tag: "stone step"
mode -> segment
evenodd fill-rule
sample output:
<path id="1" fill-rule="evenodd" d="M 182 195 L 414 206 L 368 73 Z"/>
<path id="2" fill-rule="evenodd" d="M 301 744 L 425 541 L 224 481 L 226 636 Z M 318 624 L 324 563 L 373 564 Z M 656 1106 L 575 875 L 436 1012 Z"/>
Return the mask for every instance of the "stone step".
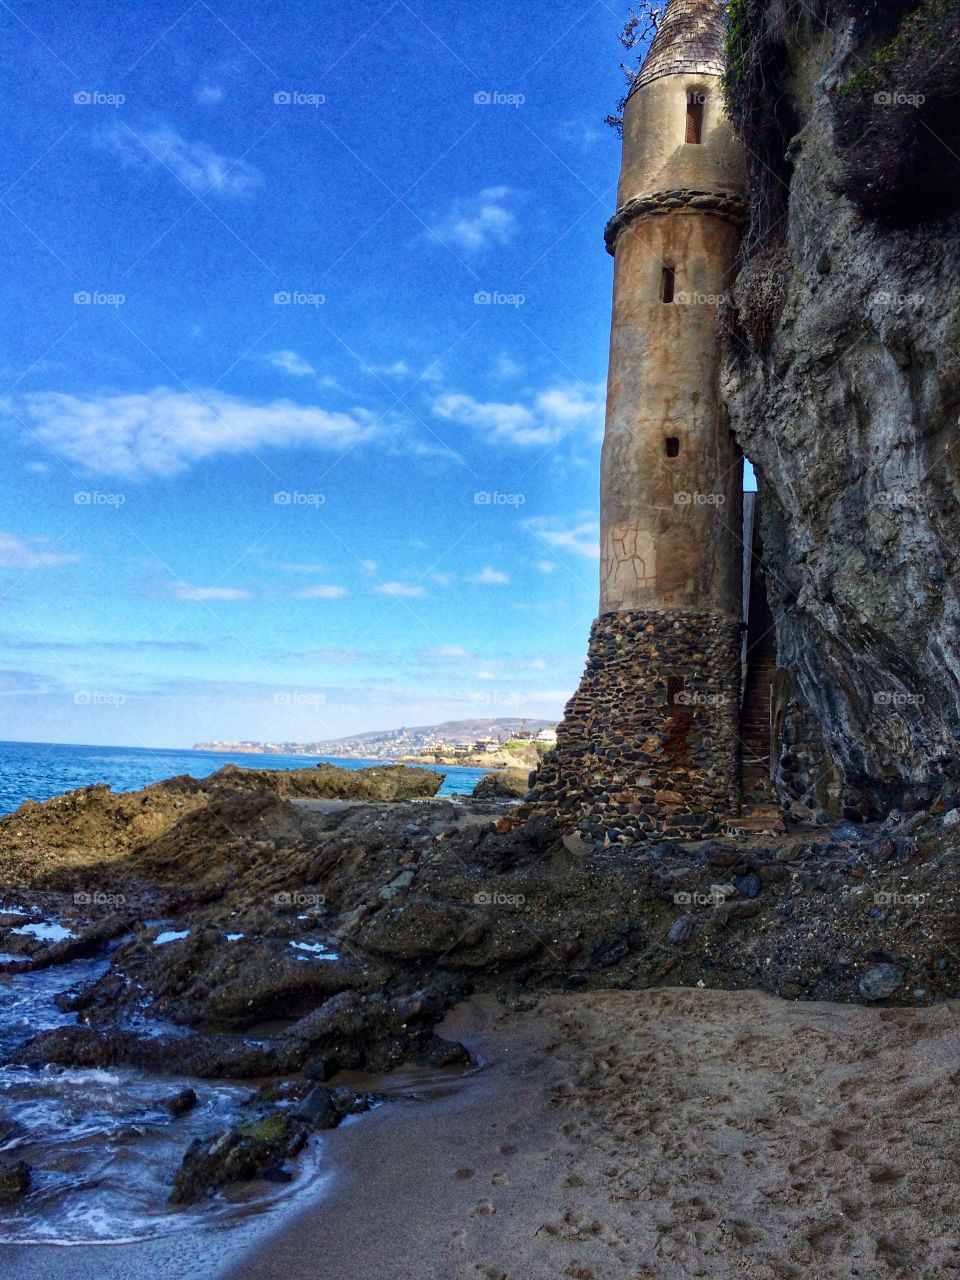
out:
<path id="1" fill-rule="evenodd" d="M 742 831 L 752 834 L 771 834 L 782 835 L 786 831 L 781 810 L 772 806 L 765 806 L 763 812 L 750 812 L 735 816 L 723 816 L 720 820 L 722 828 L 728 832 Z"/>

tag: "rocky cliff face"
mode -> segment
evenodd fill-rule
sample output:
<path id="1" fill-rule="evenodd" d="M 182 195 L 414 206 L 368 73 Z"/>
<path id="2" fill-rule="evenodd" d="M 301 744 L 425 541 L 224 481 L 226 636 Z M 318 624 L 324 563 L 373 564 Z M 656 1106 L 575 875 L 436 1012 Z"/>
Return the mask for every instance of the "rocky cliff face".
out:
<path id="1" fill-rule="evenodd" d="M 738 284 L 724 320 L 728 344 L 722 383 L 734 433 L 759 474 L 765 571 L 777 632 L 780 745 L 778 783 L 786 803 L 862 815 L 925 802 L 945 787 L 956 790 L 960 721 L 960 609 L 957 588 L 960 469 L 960 215 L 960 180 L 945 184 L 943 174 L 958 170 L 960 143 L 945 124 L 944 101 L 960 104 L 959 52 L 942 43 L 960 19 L 944 0 L 883 5 L 822 3 L 818 12 L 789 0 L 748 0 L 733 6 L 740 43 L 729 90 L 751 157 L 753 204 Z"/>

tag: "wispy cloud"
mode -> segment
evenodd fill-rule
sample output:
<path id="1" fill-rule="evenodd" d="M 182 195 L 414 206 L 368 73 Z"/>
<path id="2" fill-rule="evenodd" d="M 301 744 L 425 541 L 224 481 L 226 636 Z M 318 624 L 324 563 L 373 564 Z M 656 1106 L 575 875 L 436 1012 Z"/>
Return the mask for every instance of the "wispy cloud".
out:
<path id="1" fill-rule="evenodd" d="M 571 527 L 559 518 L 535 517 L 523 521 L 523 527 L 533 534 L 542 542 L 552 548 L 567 550 L 588 558 L 599 558 L 599 523 L 595 520 L 585 520 Z"/>
<path id="2" fill-rule="evenodd" d="M 123 124 L 116 124 L 101 136 L 105 145 L 119 155 L 124 162 L 134 165 L 152 165 L 166 170 L 197 195 L 214 194 L 229 198 L 246 196 L 262 184 L 262 174 L 249 163 L 220 154 L 204 142 L 189 141 L 168 126 L 136 131 Z"/>
<path id="3" fill-rule="evenodd" d="M 325 449 L 344 449 L 376 434 L 371 417 L 356 409 L 351 415 L 282 399 L 260 404 L 219 393 L 207 393 L 201 398 L 161 386 L 147 393 L 82 396 L 60 393 L 35 393 L 16 405 L 19 416 L 33 426 L 35 435 L 54 452 L 82 467 L 103 474 L 141 476 L 170 476 L 217 454 L 289 447 Z"/>
<path id="4" fill-rule="evenodd" d="M 265 353 L 265 359 L 274 367 L 282 371 L 298 377 L 313 375 L 315 371 L 312 365 L 296 352 L 292 350 L 278 350 Z"/>
<path id="5" fill-rule="evenodd" d="M 535 562 L 535 567 L 540 571 L 544 573 L 552 573 L 556 568 L 556 563 L 553 561 L 544 559 Z"/>
<path id="6" fill-rule="evenodd" d="M 235 588 L 215 586 L 205 587 L 180 582 L 171 584 L 170 591 L 175 599 L 188 602 L 226 602 L 243 601 L 252 599 L 252 593 L 246 590 Z"/>
<path id="7" fill-rule="evenodd" d="M 429 660 L 461 660 L 469 658 L 471 656 L 467 650 L 460 646 L 442 646 L 424 651 L 423 657 Z"/>
<path id="8" fill-rule="evenodd" d="M 439 417 L 465 425 L 492 442 L 522 446 L 548 446 L 557 442 L 572 430 L 601 432 L 603 417 L 603 388 L 599 386 L 589 387 L 557 386 L 538 393 L 529 404 L 518 402 L 482 402 L 465 393 L 446 393 L 433 402 L 433 410 Z"/>
<path id="9" fill-rule="evenodd" d="M 494 246 L 508 244 L 518 231 L 518 219 L 510 206 L 516 203 L 518 193 L 507 185 L 482 189 L 477 195 L 454 200 L 445 213 L 433 221 L 432 230 L 445 242 L 469 254 L 477 253 Z"/>
<path id="10" fill-rule="evenodd" d="M 7 531 L 0 531 L 0 569 L 32 570 L 75 563 L 79 560 L 79 556 L 66 553 L 56 547 L 49 539 L 39 536 L 20 536 Z"/>
<path id="11" fill-rule="evenodd" d="M 315 599 L 336 600 L 345 597 L 348 593 L 346 588 L 342 586 L 329 584 L 315 584 L 293 592 L 297 599 Z"/>
<path id="12" fill-rule="evenodd" d="M 397 597 L 422 597 L 426 595 L 425 589 L 420 586 L 394 581 L 381 584 L 373 589 L 378 593 L 386 596 Z"/>
<path id="13" fill-rule="evenodd" d="M 483 570 L 476 574 L 472 575 L 469 579 L 472 583 L 483 585 L 501 585 L 508 584 L 510 580 L 508 575 L 502 572 L 495 570 L 491 567 L 487 566 Z"/>

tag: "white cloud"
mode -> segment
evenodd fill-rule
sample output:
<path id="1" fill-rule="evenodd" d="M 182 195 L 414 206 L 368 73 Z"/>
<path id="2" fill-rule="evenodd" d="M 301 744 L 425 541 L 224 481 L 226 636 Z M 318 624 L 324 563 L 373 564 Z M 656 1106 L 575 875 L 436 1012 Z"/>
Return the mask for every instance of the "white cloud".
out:
<path id="1" fill-rule="evenodd" d="M 385 583 L 373 589 L 377 592 L 386 596 L 399 597 L 422 597 L 426 595 L 425 589 L 422 587 L 394 581 Z"/>
<path id="2" fill-rule="evenodd" d="M 33 535 L 24 537 L 5 531 L 0 531 L 0 569 L 32 570 L 78 562 L 79 557 L 59 550 L 45 537 Z"/>
<path id="3" fill-rule="evenodd" d="M 80 396 L 53 392 L 28 395 L 16 406 L 20 417 L 31 423 L 35 434 L 56 453 L 94 472 L 117 475 L 172 475 L 215 455 L 284 447 L 343 449 L 375 434 L 362 411 L 346 414 L 282 399 L 261 404 L 219 393 L 205 393 L 202 398 L 160 386 L 147 393 Z"/>
<path id="4" fill-rule="evenodd" d="M 377 561 L 370 559 L 365 559 L 360 561 L 361 568 L 367 573 L 375 573 L 377 569 L 378 565 Z"/>
<path id="5" fill-rule="evenodd" d="M 492 442 L 524 446 L 548 446 L 557 442 L 575 428 L 580 432 L 592 430 L 597 436 L 602 432 L 603 416 L 603 388 L 599 386 L 587 387 L 557 386 L 537 394 L 530 404 L 495 402 L 482 402 L 469 395 L 461 393 L 447 393 L 438 397 L 433 404 L 433 412 L 440 417 L 469 427 Z"/>
<path id="6" fill-rule="evenodd" d="M 589 558 L 599 558 L 599 523 L 594 520 L 585 520 L 574 526 L 566 526 L 561 520 L 543 517 L 534 517 L 523 522 L 524 527 L 551 548 L 568 550 Z"/>
<path id="7" fill-rule="evenodd" d="M 509 576 L 488 566 L 480 572 L 471 576 L 469 580 L 474 583 L 482 585 L 501 585 L 509 583 Z"/>
<path id="8" fill-rule="evenodd" d="M 428 659 L 434 659 L 451 660 L 466 659 L 470 657 L 469 651 L 459 646 L 441 646 L 434 649 L 425 651 L 424 656 Z"/>
<path id="9" fill-rule="evenodd" d="M 535 567 L 543 573 L 552 573 L 557 567 L 555 562 L 550 560 L 540 560 L 535 562 Z"/>
<path id="10" fill-rule="evenodd" d="M 294 596 L 299 599 L 322 599 L 333 600 L 340 599 L 348 594 L 347 589 L 340 585 L 315 584 L 294 592 Z"/>
<path id="11" fill-rule="evenodd" d="M 494 673 L 489 671 L 479 671 L 474 673 L 476 679 L 484 681 L 493 681 L 495 677 Z"/>
<path id="12" fill-rule="evenodd" d="M 252 594 L 248 591 L 236 588 L 222 587 L 201 587 L 183 583 L 173 583 L 170 589 L 175 599 L 191 602 L 227 602 L 247 600 L 252 599 Z"/>
<path id="13" fill-rule="evenodd" d="M 314 367 L 296 352 L 291 350 L 278 350 L 266 353 L 265 357 L 272 366 L 295 376 L 307 376 L 315 373 Z"/>
<path id="14" fill-rule="evenodd" d="M 122 124 L 117 124 L 103 136 L 106 144 L 127 162 L 133 164 L 148 164 L 152 162 L 166 169 L 190 190 L 201 196 L 213 193 L 228 197 L 245 196 L 262 183 L 262 174 L 246 161 L 221 155 L 203 142 L 190 142 L 168 126 L 136 132 Z"/>
<path id="15" fill-rule="evenodd" d="M 517 193 L 508 186 L 484 188 L 474 196 L 455 200 L 444 215 L 434 221 L 433 230 L 443 240 L 468 253 L 473 254 L 493 246 L 507 244 L 514 236 L 518 228 L 518 220 L 508 205 L 516 199 Z"/>
<path id="16" fill-rule="evenodd" d="M 216 104 L 222 101 L 225 96 L 225 91 L 222 86 L 211 84 L 202 84 L 196 88 L 194 95 L 197 101 L 206 104 Z"/>
<path id="17" fill-rule="evenodd" d="M 535 659 L 530 662 L 530 667 L 535 670 L 545 670 L 548 664 L 542 659 Z"/>

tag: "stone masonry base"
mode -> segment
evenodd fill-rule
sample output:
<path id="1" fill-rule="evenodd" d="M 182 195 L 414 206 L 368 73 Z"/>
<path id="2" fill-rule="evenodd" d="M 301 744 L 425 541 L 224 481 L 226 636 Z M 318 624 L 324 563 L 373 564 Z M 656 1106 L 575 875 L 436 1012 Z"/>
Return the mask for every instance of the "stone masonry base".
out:
<path id="1" fill-rule="evenodd" d="M 609 843 L 672 836 L 694 839 L 718 828 L 718 815 L 736 815 L 740 805 L 740 766 L 738 742 L 741 666 L 741 630 L 739 622 L 712 613 L 658 612 L 606 613 L 593 623 L 586 668 L 577 692 L 567 705 L 556 744 L 531 780 L 531 790 L 517 814 L 521 819 L 544 813 L 556 817 L 564 831 L 576 831 L 590 841 Z"/>

